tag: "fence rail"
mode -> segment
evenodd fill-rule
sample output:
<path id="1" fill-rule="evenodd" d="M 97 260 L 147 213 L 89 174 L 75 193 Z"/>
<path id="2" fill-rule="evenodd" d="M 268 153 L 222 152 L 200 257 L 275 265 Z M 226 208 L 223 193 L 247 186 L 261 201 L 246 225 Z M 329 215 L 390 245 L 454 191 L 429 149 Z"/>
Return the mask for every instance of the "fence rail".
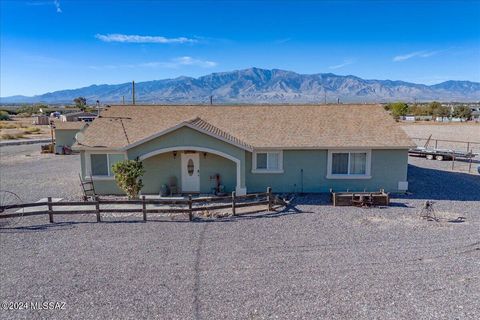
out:
<path id="1" fill-rule="evenodd" d="M 0 206 L 0 219 L 5 218 L 10 218 L 23 216 L 48 215 L 50 223 L 54 223 L 54 215 L 85 214 L 95 214 L 98 222 L 101 222 L 101 213 L 142 213 L 143 221 L 147 221 L 148 213 L 187 213 L 191 222 L 195 212 L 231 208 L 233 215 L 238 215 L 237 208 L 242 208 L 252 206 L 266 205 L 264 210 L 257 210 L 254 212 L 265 211 L 272 211 L 275 202 L 271 188 L 267 188 L 267 192 L 250 194 L 238 196 L 233 191 L 231 196 L 196 198 L 194 200 L 190 194 L 187 199 L 146 199 L 144 195 L 140 200 L 103 200 L 97 197 L 94 201 L 86 201 L 88 202 L 79 201 L 53 202 L 50 196 L 46 202 L 26 203 L 4 206 Z M 43 207 L 46 206 L 47 210 L 25 212 L 21 212 L 2 214 L 5 210 L 39 207 Z M 139 205 L 139 207 L 125 208 L 102 208 L 101 205 Z M 81 206 L 92 207 L 80 210 L 76 209 L 68 210 L 54 210 L 55 207 L 71 207 L 74 206 Z M 181 205 L 181 208 L 176 207 L 164 208 L 147 208 L 147 205 Z M 213 204 L 217 202 L 225 202 L 225 204 Z"/>
<path id="2" fill-rule="evenodd" d="M 437 148 L 442 147 L 454 149 L 458 151 L 464 150 L 467 152 L 480 152 L 480 142 L 476 141 L 468 141 L 456 140 L 442 139 L 430 138 L 412 137 L 413 140 L 418 140 L 420 144 L 422 141 L 426 142 L 433 147 Z"/>

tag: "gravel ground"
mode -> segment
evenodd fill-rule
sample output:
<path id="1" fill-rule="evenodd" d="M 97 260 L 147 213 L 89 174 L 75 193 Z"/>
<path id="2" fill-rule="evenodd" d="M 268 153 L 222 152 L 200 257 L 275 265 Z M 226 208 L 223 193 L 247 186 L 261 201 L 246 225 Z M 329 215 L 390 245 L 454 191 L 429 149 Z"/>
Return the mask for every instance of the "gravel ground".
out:
<path id="1" fill-rule="evenodd" d="M 50 196 L 61 197 L 67 199 L 79 199 L 81 196 L 81 190 L 78 176 L 80 165 L 80 159 L 78 155 L 64 155 L 40 154 L 40 144 L 32 144 L 34 145 L 0 146 L 0 190 L 8 190 L 15 193 L 25 202 L 32 202 Z"/>
<path id="2" fill-rule="evenodd" d="M 0 231 L 1 248 L 0 301 L 58 301 L 66 303 L 65 310 L 31 311 L 0 311 L 0 319 L 50 318 L 55 319 L 139 319 L 390 319 L 480 319 L 480 175 L 449 172 L 433 168 L 438 163 L 419 158 L 411 158 L 409 170 L 411 194 L 393 199 L 391 207 L 366 209 L 330 206 L 327 195 L 296 197 L 294 206 L 283 212 L 195 222 L 177 221 L 150 221 L 142 224 L 137 217 L 118 218 L 97 224 L 94 217 L 58 217 L 59 223 L 49 225 L 46 217 L 25 217 L 17 227 Z M 427 199 L 434 199 L 440 222 L 431 222 L 418 218 L 421 205 Z M 463 223 L 447 222 L 459 216 L 467 218 Z M 21 188 L 22 183 L 6 180 L 7 185 Z M 27 170 L 19 160 L 18 165 L 27 175 Z"/>

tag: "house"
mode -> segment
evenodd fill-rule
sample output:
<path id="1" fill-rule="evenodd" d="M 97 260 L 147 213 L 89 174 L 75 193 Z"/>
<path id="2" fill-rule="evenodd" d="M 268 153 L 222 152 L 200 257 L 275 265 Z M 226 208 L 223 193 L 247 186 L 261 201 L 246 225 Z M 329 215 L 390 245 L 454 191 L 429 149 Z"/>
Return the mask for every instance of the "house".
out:
<path id="1" fill-rule="evenodd" d="M 80 131 L 86 126 L 88 126 L 88 124 L 79 121 L 73 122 L 66 122 L 57 121 L 55 124 L 54 135 L 55 133 L 55 149 L 56 153 L 64 154 L 64 148 L 71 148 L 75 141 L 76 134 Z"/>
<path id="2" fill-rule="evenodd" d="M 126 159 L 137 159 L 143 162 L 145 170 L 143 194 L 158 194 L 162 185 L 166 185 L 173 176 L 177 179 L 181 193 L 209 193 L 218 176 L 226 192 L 236 191 L 240 195 L 249 192 L 263 191 L 270 186 L 276 192 L 327 192 L 331 189 L 338 191 L 349 190 L 377 190 L 381 188 L 393 192 L 407 190 L 408 149 L 415 145 L 381 105 L 263 106 L 113 106 L 104 110 L 99 118 L 83 131 L 82 138 L 72 147 L 81 153 L 81 177 L 92 177 L 98 194 L 122 194 L 116 185 L 111 168 L 114 163 Z"/>
<path id="3" fill-rule="evenodd" d="M 94 120 L 98 115 L 95 113 L 79 111 L 80 112 L 75 112 L 67 113 L 63 115 L 60 116 L 60 120 L 64 122 L 71 121 L 79 121 L 90 122 Z"/>

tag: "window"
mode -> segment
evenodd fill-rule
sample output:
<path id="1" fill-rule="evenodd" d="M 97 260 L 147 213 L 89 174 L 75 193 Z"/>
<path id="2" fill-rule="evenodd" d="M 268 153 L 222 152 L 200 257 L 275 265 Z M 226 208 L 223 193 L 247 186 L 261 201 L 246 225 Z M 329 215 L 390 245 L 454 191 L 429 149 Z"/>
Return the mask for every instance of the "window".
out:
<path id="1" fill-rule="evenodd" d="M 257 173 L 283 173 L 282 166 L 282 151 L 260 151 L 258 152 L 254 152 L 253 157 L 253 161 L 252 172 Z"/>
<path id="2" fill-rule="evenodd" d="M 350 179 L 359 178 L 370 178 L 371 153 L 368 149 L 367 151 L 328 151 L 328 167 L 327 178 L 346 178 Z"/>
<path id="3" fill-rule="evenodd" d="M 348 170 L 349 154 L 347 153 L 333 153 L 332 156 L 332 174 L 348 174 Z"/>
<path id="4" fill-rule="evenodd" d="M 90 154 L 91 164 L 91 170 L 92 176 L 113 176 L 113 173 L 111 167 L 116 163 L 125 159 L 125 154 Z"/>
<path id="5" fill-rule="evenodd" d="M 91 155 L 92 175 L 97 176 L 104 176 L 108 175 L 108 159 L 106 154 L 93 154 Z"/>

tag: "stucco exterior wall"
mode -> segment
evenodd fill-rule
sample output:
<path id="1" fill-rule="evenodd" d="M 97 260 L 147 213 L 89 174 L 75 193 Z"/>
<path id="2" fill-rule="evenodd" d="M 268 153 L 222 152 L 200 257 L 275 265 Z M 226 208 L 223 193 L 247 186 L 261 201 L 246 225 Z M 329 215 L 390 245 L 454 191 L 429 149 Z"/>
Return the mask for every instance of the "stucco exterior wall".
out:
<path id="1" fill-rule="evenodd" d="M 327 150 L 283 150 L 283 174 L 252 173 L 252 153 L 247 152 L 246 159 L 246 186 L 248 192 L 263 192 L 268 186 L 272 187 L 273 192 L 302 192 L 302 168 L 303 170 L 303 192 L 328 192 L 331 188 L 335 191 L 344 191 L 348 189 L 352 191 L 373 191 L 382 188 L 389 192 L 398 192 L 398 181 L 407 181 L 408 159 L 408 150 L 372 150 L 371 175 L 371 179 L 327 179 L 327 160 L 328 154 Z"/>
<path id="2" fill-rule="evenodd" d="M 81 130 L 75 129 L 56 129 L 55 132 L 55 144 L 58 146 L 66 146 L 71 147 L 74 143 L 75 134 Z"/>
<path id="3" fill-rule="evenodd" d="M 271 186 L 274 192 L 328 192 L 331 188 L 335 191 L 372 191 L 383 189 L 389 192 L 398 192 L 398 182 L 407 181 L 408 159 L 408 150 L 371 150 L 371 179 L 327 179 L 327 170 L 328 150 L 283 150 L 283 173 L 276 174 L 268 173 L 252 173 L 252 153 L 192 129 L 184 127 L 132 148 L 126 152 L 129 159 L 141 158 L 150 153 L 143 161 L 146 171 L 144 182 L 143 194 L 158 194 L 162 184 L 168 184 L 169 176 L 176 176 L 178 185 L 181 191 L 181 151 L 177 151 L 175 159 L 172 151 L 153 155 L 155 151 L 167 148 L 195 147 L 206 148 L 219 151 L 240 161 L 241 175 L 241 186 L 247 188 L 247 192 L 262 192 Z M 219 173 L 226 192 L 235 191 L 237 176 L 237 166 L 235 162 L 224 157 L 207 152 L 206 157 L 203 151 L 197 151 L 199 155 L 200 175 L 200 193 L 209 193 L 216 182 L 209 177 Z M 95 181 L 95 186 L 99 194 L 118 194 L 123 193 L 118 188 L 114 180 L 102 180 Z M 82 175 L 85 176 L 85 154 L 81 152 Z"/>
<path id="4" fill-rule="evenodd" d="M 245 150 L 239 148 L 233 145 L 187 127 L 183 127 L 176 130 L 144 143 L 128 150 L 128 158 L 131 159 L 139 158 L 148 153 L 161 149 L 177 147 L 195 147 L 206 148 L 219 151 L 240 160 L 241 166 L 241 185 L 245 186 Z M 202 162 L 203 155 L 201 156 L 200 164 Z"/>
<path id="5" fill-rule="evenodd" d="M 146 173 L 143 179 L 144 185 L 142 192 L 144 194 L 158 194 L 162 184 L 168 185 L 169 178 L 173 176 L 177 178 L 178 189 L 182 191 L 181 178 L 181 152 L 178 152 L 175 160 L 172 153 L 168 152 L 145 159 L 143 162 Z M 199 159 L 200 181 L 200 193 L 211 193 L 211 188 L 215 186 L 215 181 L 211 179 L 215 174 L 219 174 L 221 178 L 221 184 L 225 186 L 227 192 L 235 191 L 236 179 L 236 168 L 235 163 L 230 160 L 221 157 L 214 154 L 199 152 Z"/>

